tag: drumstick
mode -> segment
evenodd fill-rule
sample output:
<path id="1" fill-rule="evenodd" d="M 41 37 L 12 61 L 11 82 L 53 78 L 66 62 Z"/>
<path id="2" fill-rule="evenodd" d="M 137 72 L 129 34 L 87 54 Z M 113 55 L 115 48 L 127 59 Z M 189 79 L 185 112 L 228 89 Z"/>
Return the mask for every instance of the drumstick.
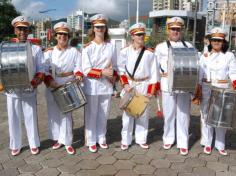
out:
<path id="1" fill-rule="evenodd" d="M 160 103 L 160 99 L 158 94 L 157 96 L 157 113 L 156 111 L 157 118 L 163 118 L 163 113 L 161 109 Z"/>

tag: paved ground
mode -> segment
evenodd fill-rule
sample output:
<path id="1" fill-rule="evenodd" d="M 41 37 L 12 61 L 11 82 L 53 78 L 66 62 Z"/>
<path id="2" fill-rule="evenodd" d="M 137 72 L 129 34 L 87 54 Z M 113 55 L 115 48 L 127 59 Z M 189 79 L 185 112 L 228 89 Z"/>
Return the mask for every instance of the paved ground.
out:
<path id="1" fill-rule="evenodd" d="M 52 141 L 47 139 L 47 122 L 46 109 L 44 95 L 44 87 L 41 87 L 38 95 L 38 118 L 41 143 L 41 151 L 39 155 L 33 156 L 30 154 L 24 128 L 23 139 L 25 146 L 20 155 L 16 157 L 12 157 L 8 148 L 9 139 L 8 138 L 8 129 L 6 107 L 6 99 L 4 95 L 0 95 L 0 110 L 1 114 L 0 121 L 0 176 L 12 176 L 16 175 L 27 176 L 33 175 L 40 176 L 65 176 L 78 175 L 76 176 L 89 175 L 93 176 L 100 175 L 112 175 L 121 176 L 144 175 L 173 176 L 232 176 L 236 175 L 236 131 L 231 131 L 227 133 L 227 145 L 229 156 L 219 156 L 215 150 L 209 157 L 202 153 L 202 149 L 199 144 L 200 133 L 199 129 L 200 123 L 198 110 L 195 106 L 192 111 L 190 134 L 190 142 L 191 148 L 188 156 L 180 156 L 175 145 L 171 150 L 167 151 L 163 150 L 161 137 L 163 132 L 163 120 L 155 117 L 155 101 L 153 101 L 152 110 L 152 116 L 150 120 L 148 142 L 150 145 L 150 150 L 145 150 L 134 144 L 128 151 L 121 151 L 120 146 L 121 134 L 120 136 L 121 126 L 121 116 L 122 112 L 116 106 L 120 99 L 113 98 L 112 108 L 110 117 L 108 121 L 108 127 L 107 138 L 110 148 L 107 150 L 101 149 L 95 154 L 90 153 L 83 145 L 84 141 L 83 137 L 84 133 L 83 122 L 83 109 L 79 109 L 73 113 L 74 125 L 74 141 L 73 145 L 76 149 L 76 154 L 72 156 L 67 155 L 63 147 L 56 151 L 51 150 Z"/>

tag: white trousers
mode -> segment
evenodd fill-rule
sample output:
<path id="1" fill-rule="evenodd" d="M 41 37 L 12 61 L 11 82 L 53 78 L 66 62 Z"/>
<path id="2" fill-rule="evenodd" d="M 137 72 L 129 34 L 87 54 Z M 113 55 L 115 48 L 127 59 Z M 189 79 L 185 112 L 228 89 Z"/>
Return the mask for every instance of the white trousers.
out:
<path id="1" fill-rule="evenodd" d="M 162 102 L 163 108 L 164 122 L 164 126 L 163 143 L 166 144 L 173 144 L 175 140 L 175 129 L 177 134 L 176 133 L 177 148 L 183 148 L 188 149 L 189 132 L 190 114 L 190 94 L 188 93 L 183 93 L 173 94 L 166 92 L 162 92 Z"/>
<path id="2" fill-rule="evenodd" d="M 9 126 L 10 144 L 10 149 L 21 149 L 22 147 L 22 135 L 21 120 L 22 114 L 24 117 L 24 121 L 28 139 L 29 144 L 30 148 L 35 148 L 40 146 L 40 142 L 38 132 L 37 117 L 37 113 L 36 109 L 37 105 L 36 100 L 36 96 L 25 97 L 17 98 L 7 95 L 7 101 L 8 121 Z"/>
<path id="3" fill-rule="evenodd" d="M 46 90 L 46 95 L 48 114 L 48 124 L 49 138 L 67 146 L 71 146 L 73 137 L 72 130 L 72 113 L 70 112 L 65 114 L 60 111 L 56 103 L 53 98 L 52 93 L 51 94 L 50 90 Z"/>
<path id="4" fill-rule="evenodd" d="M 105 144 L 106 142 L 107 120 L 109 115 L 110 108 L 111 96 L 112 95 L 86 95 L 87 100 L 87 104 L 85 106 L 85 142 L 87 146 L 91 146 L 96 144 L 97 143 L 101 144 Z"/>
<path id="5" fill-rule="evenodd" d="M 202 88 L 203 98 L 201 102 L 200 108 L 201 116 L 201 137 L 200 144 L 204 146 L 212 146 L 213 134 L 215 129 L 215 148 L 219 150 L 224 150 L 225 148 L 225 139 L 226 129 L 224 128 L 215 128 L 208 125 L 206 123 L 208 111 L 208 107 L 210 96 L 211 91 L 209 87 L 207 85 L 203 85 Z"/>
<path id="6" fill-rule="evenodd" d="M 132 141 L 133 128 L 135 124 L 135 142 L 138 144 L 146 144 L 147 140 L 148 129 L 149 119 L 149 107 L 147 107 L 144 113 L 139 118 L 135 118 L 129 115 L 124 111 L 122 118 L 122 123 L 123 127 L 121 133 L 122 139 L 121 143 L 124 145 L 130 145 Z"/>

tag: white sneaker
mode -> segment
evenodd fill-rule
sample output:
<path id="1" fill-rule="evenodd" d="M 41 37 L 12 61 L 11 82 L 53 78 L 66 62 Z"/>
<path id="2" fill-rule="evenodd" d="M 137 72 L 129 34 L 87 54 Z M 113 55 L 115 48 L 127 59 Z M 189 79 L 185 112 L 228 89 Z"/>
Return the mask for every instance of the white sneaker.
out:
<path id="1" fill-rule="evenodd" d="M 172 146 L 172 144 L 164 144 L 163 147 L 165 150 L 169 150 Z"/>
<path id="2" fill-rule="evenodd" d="M 129 146 L 127 145 L 121 144 L 121 150 L 128 150 Z"/>
<path id="3" fill-rule="evenodd" d="M 180 148 L 180 154 L 184 156 L 188 154 L 188 149 L 182 148 Z"/>

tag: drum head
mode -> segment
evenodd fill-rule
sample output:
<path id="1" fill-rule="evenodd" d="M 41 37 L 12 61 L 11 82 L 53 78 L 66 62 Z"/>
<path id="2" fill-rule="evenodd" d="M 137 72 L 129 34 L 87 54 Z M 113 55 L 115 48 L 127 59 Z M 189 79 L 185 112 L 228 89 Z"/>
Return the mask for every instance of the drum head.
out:
<path id="1" fill-rule="evenodd" d="M 135 92 L 133 89 L 129 92 L 125 92 L 124 96 L 120 99 L 119 106 L 120 109 L 123 109 L 127 107 L 130 101 L 131 101 L 135 94 Z"/>

